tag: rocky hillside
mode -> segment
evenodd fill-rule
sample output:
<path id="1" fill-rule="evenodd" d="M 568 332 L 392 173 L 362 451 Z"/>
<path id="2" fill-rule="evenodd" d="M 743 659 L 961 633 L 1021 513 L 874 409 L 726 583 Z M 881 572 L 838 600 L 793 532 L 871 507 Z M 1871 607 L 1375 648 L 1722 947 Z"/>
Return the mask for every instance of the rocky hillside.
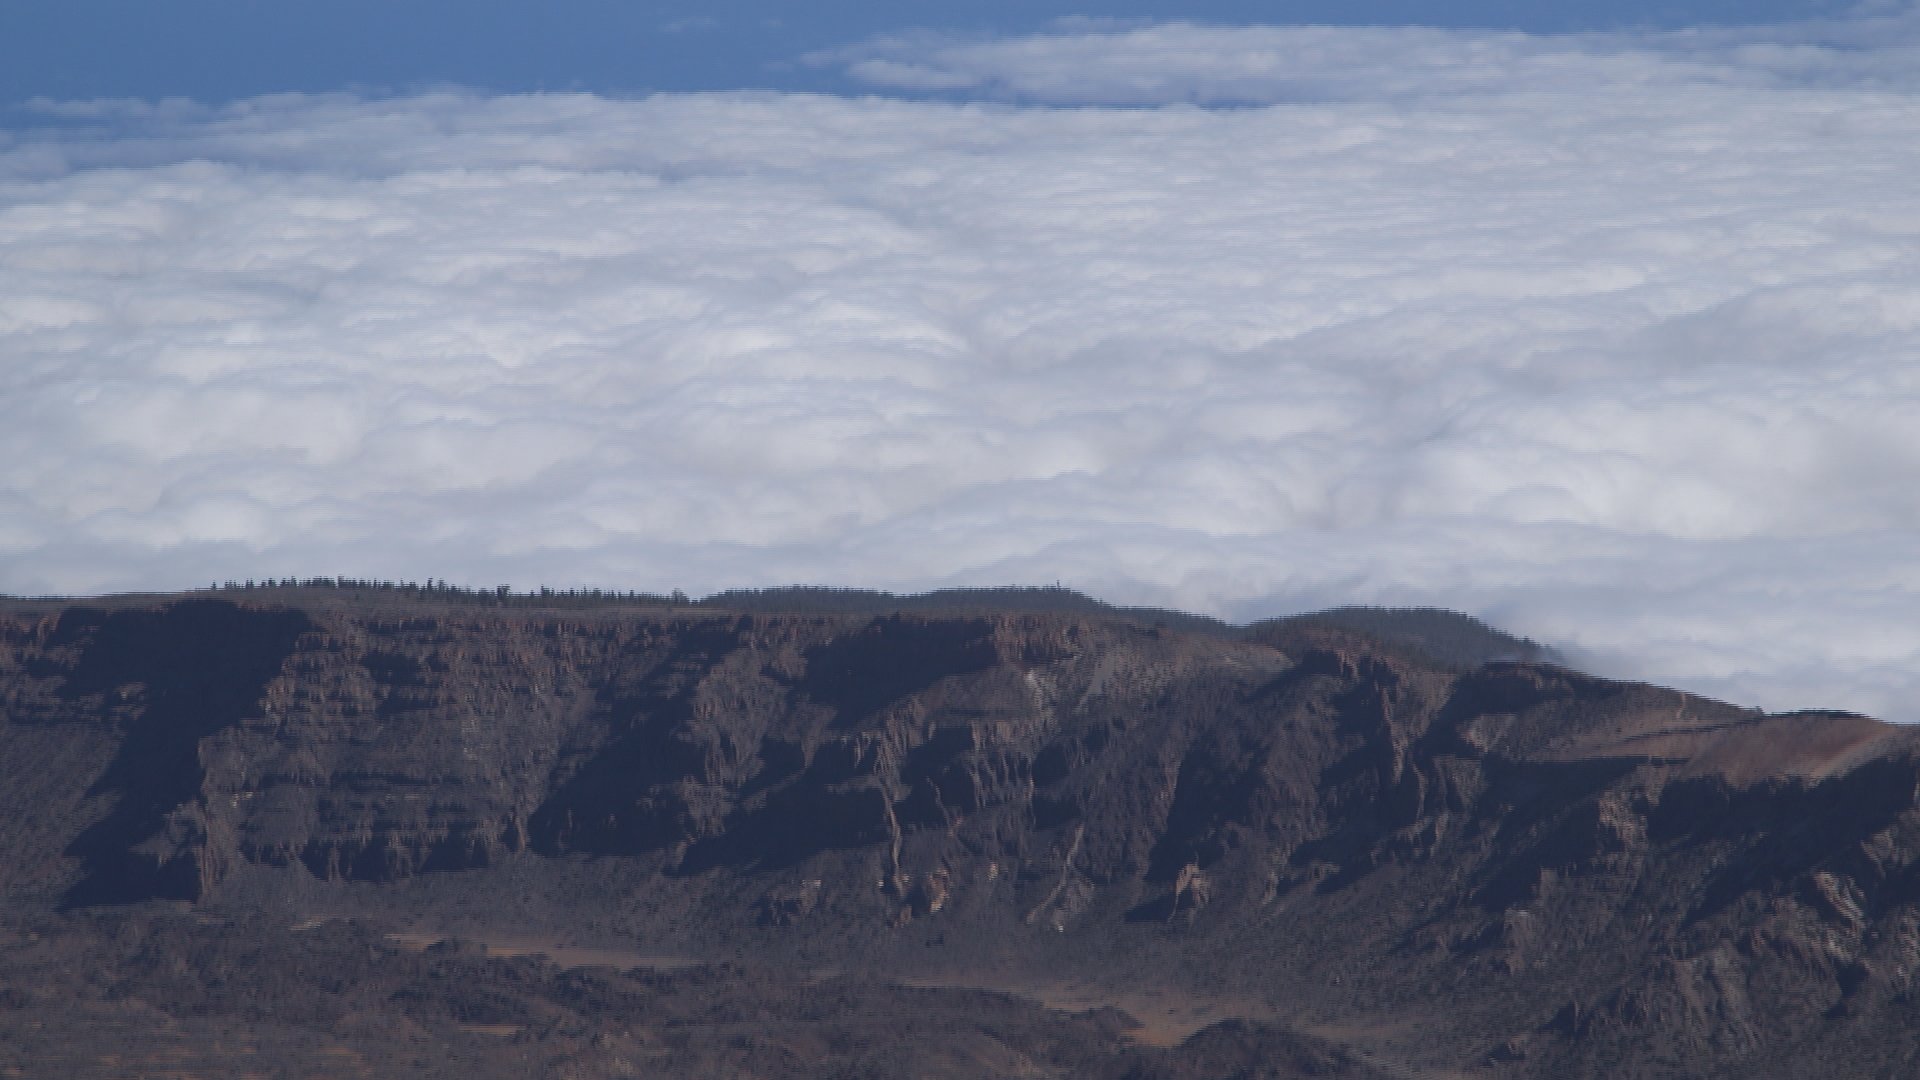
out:
<path id="1" fill-rule="evenodd" d="M 350 1054 L 375 1076 L 407 1072 L 421 1040 L 507 1039 L 518 1063 L 591 1075 L 926 1075 L 1768 1077 L 1920 1075 L 1920 745 L 1909 731 L 1833 713 L 1770 716 L 1657 688 L 1598 680 L 1546 663 L 1538 648 L 1442 613 L 1345 612 L 1242 629 L 1081 604 L 809 602 L 743 594 L 734 605 L 484 603 L 342 590 L 272 589 L 237 595 L 0 607 L 0 972 L 71 970 L 57 955 L 96 956 L 100 977 L 0 999 L 0 1029 L 44 1033 L 0 1063 L 28 1074 L 62 1018 L 113 1008 L 134 1050 L 194 1022 L 236 1037 L 243 1009 L 165 987 L 261 979 L 230 955 L 237 939 L 299 972 L 242 996 L 326 1075 Z M 564 957 L 507 959 L 511 941 L 562 936 L 601 949 L 619 1006 L 584 1005 Z M 855 1010 L 915 1000 L 916 1035 L 847 1035 L 848 1018 L 810 1007 L 829 978 Z M 687 980 L 733 1020 L 659 1014 L 658 981 Z M 147 943 L 146 965 L 110 963 L 117 934 Z M 401 945 L 450 935 L 470 946 L 422 954 Z M 725 966 L 648 972 L 662 958 Z"/>

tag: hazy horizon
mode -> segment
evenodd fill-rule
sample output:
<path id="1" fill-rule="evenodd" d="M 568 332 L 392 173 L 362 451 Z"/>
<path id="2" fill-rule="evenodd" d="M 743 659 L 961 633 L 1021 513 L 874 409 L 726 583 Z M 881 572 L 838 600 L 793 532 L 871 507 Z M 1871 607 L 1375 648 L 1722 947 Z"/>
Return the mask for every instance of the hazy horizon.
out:
<path id="1" fill-rule="evenodd" d="M 492 93 L 581 91 L 609 95 L 749 89 L 846 93 L 860 86 L 836 68 L 806 63 L 808 53 L 890 36 L 938 34 L 981 40 L 1031 34 L 1067 17 L 1253 25 L 1425 26 L 1555 33 L 1756 25 L 1837 15 L 1863 6 L 1852 0 L 1633 0 L 1612 4 L 1510 0 L 1293 0 L 1279 4 L 1237 0 L 1103 0 L 1094 4 L 1046 0 L 972 0 L 962 3 L 914 1 L 881 5 L 842 0 L 797 4 L 758 0 L 554 0 L 536 5 L 514 0 L 341 0 L 325 5 L 262 4 L 248 0 L 175 0 L 163 5 L 130 0 L 66 0 L 62 3 L 0 7 L 0 107 L 39 98 L 58 100 L 186 98 L 218 104 L 273 93 L 347 91 L 386 96 L 454 85 Z"/>

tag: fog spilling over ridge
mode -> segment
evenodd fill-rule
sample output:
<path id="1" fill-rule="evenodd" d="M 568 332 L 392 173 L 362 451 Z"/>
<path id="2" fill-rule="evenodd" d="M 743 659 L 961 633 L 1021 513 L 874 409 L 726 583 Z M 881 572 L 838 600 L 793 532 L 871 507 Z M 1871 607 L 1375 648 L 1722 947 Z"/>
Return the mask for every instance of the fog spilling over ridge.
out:
<path id="1" fill-rule="evenodd" d="M 315 574 L 691 591 L 812 581 L 890 589 L 1059 581 L 1116 602 L 1175 606 L 1240 620 L 1349 603 L 1448 605 L 1558 647 L 1592 668 L 1774 708 L 1836 706 L 1919 720 L 1920 320 L 1920 19 L 1911 13 L 1769 30 L 1549 37 L 1447 31 L 1067 24 L 1042 36 L 995 42 L 881 40 L 823 56 L 884 96 L 278 96 L 229 105 L 43 102 L 0 135 L 0 592 L 85 593 Z"/>

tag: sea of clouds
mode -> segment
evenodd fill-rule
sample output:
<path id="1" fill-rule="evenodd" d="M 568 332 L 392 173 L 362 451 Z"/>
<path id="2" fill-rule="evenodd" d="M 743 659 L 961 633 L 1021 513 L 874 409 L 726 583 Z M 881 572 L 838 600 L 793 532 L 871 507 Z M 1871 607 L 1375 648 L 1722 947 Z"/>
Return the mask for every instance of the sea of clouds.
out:
<path id="1" fill-rule="evenodd" d="M 893 589 L 1058 581 L 1107 598 L 1252 618 L 1346 603 L 1445 604 L 1564 647 L 1584 665 L 1774 708 L 1833 706 L 1920 720 L 1920 18 L 1898 10 L 1874 18 L 1763 30 L 1559 37 L 1410 30 L 1075 24 L 1012 41 L 886 40 L 815 57 L 873 85 L 872 98 L 787 95 L 274 97 L 212 107 L 182 102 L 38 103 L 0 131 L 0 591 L 36 594 L 186 587 L 224 579 L 324 575 L 695 591 L 807 581 Z"/>

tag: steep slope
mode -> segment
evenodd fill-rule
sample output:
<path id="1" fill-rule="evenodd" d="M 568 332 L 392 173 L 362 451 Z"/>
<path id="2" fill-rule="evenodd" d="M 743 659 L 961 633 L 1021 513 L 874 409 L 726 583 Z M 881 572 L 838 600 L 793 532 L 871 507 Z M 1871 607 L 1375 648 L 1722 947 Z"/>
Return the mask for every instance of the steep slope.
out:
<path id="1" fill-rule="evenodd" d="M 1913 733 L 1844 714 L 1769 716 L 1657 688 L 1599 680 L 1534 660 L 1471 664 L 1511 644 L 1429 614 L 1397 622 L 1374 613 L 1230 631 L 1102 610 L 725 611 L 714 604 L 554 608 L 278 589 L 255 595 L 10 606 L 0 620 L 0 889 L 16 917 L 85 928 L 109 909 L 173 902 L 247 928 L 335 913 L 467 935 L 565 934 L 652 955 L 750 957 L 790 994 L 826 970 L 912 980 L 966 1008 L 963 985 L 1014 990 L 1039 1000 L 1192 1015 L 1176 1037 L 1224 1015 L 1165 1060 L 1131 1057 L 1123 1024 L 1034 1075 L 1092 1075 L 1094 1067 L 1230 1076 L 1263 1060 L 1402 1075 L 1770 1076 L 1911 1074 L 1920 1042 L 1920 758 Z"/>

